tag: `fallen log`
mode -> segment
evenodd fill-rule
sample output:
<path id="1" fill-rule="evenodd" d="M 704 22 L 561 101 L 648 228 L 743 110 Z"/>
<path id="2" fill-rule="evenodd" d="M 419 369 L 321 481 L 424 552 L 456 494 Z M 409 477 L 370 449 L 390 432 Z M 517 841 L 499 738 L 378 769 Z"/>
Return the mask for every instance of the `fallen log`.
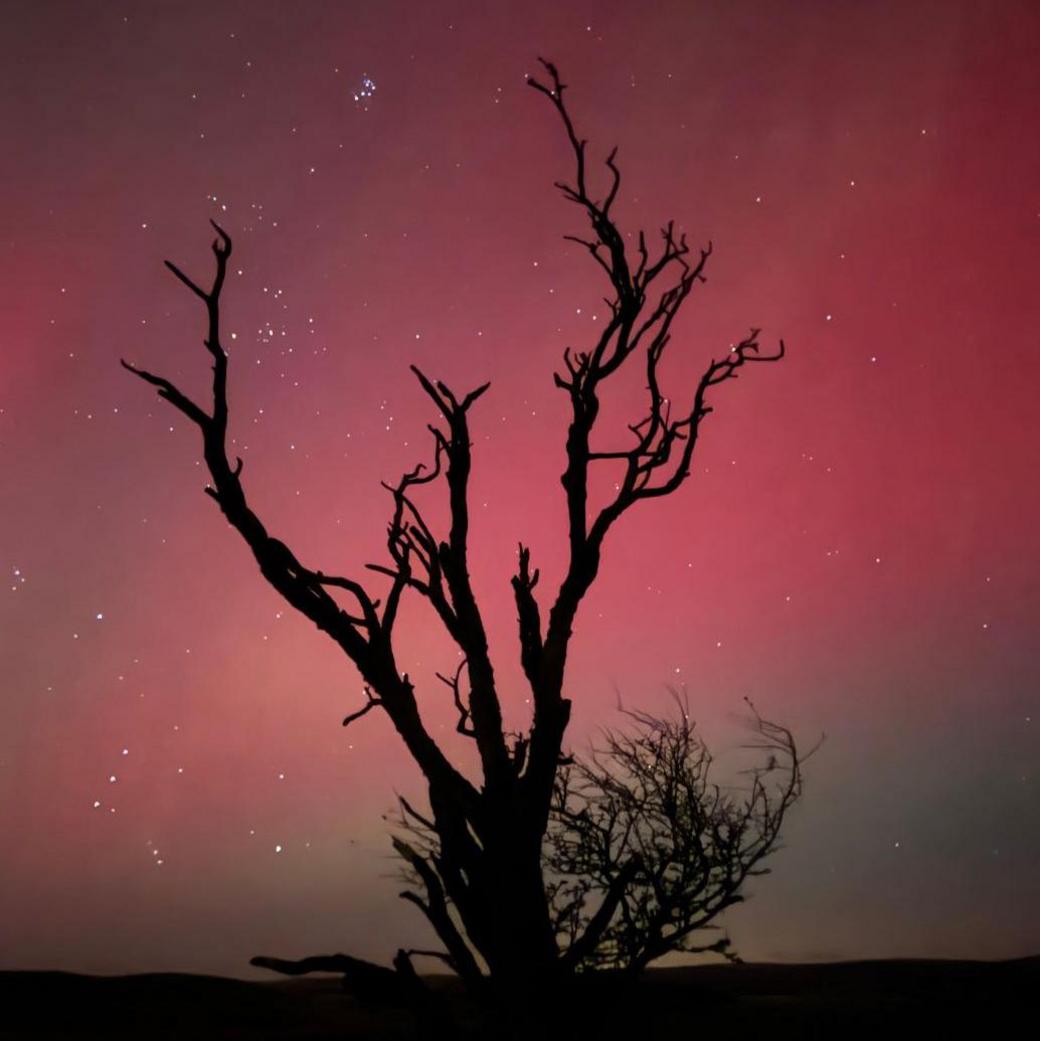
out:
<path id="1" fill-rule="evenodd" d="M 429 990 L 415 971 L 407 952 L 400 949 L 395 957 L 393 969 L 345 954 L 319 955 L 296 960 L 290 960 L 258 955 L 250 960 L 250 964 L 286 975 L 297 976 L 316 972 L 341 973 L 343 989 L 360 999 L 377 1003 L 412 1007 L 430 998 Z"/>

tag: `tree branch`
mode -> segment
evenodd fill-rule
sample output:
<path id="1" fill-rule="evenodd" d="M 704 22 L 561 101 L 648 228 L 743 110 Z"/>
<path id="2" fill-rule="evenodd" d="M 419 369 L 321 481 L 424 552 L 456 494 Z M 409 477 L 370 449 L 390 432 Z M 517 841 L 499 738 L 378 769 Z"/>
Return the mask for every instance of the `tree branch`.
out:
<path id="1" fill-rule="evenodd" d="M 389 625 L 383 626 L 375 612 L 378 601 L 372 599 L 358 582 L 306 568 L 284 543 L 271 536 L 248 504 L 241 482 L 241 459 L 232 467 L 226 452 L 228 410 L 227 393 L 227 356 L 220 339 L 220 302 L 233 243 L 227 233 L 214 223 L 218 238 L 211 244 L 217 268 L 209 291 L 202 288 L 169 261 L 166 267 L 204 303 L 207 321 L 204 345 L 213 360 L 211 409 L 208 413 L 168 380 L 123 361 L 123 367 L 159 390 L 159 395 L 170 402 L 197 425 L 202 433 L 204 458 L 213 483 L 206 491 L 250 548 L 265 578 L 279 594 L 337 643 L 351 659 L 374 691 L 427 778 L 455 792 L 461 805 L 474 807 L 478 793 L 447 759 L 423 726 L 411 683 L 401 675 L 395 663 Z M 362 607 L 360 618 L 343 611 L 325 587 L 339 587 L 351 593 Z M 362 714 L 374 706 L 370 702 Z"/>
<path id="2" fill-rule="evenodd" d="M 669 221 L 661 231 L 661 252 L 652 259 L 644 232 L 639 233 L 634 257 L 630 260 L 623 236 L 611 213 L 622 180 L 614 148 L 605 160 L 611 183 L 602 203 L 589 190 L 585 141 L 577 133 L 565 100 L 566 87 L 553 63 L 540 59 L 548 81 L 529 76 L 528 85 L 549 99 L 563 123 L 574 161 L 574 181 L 556 183 L 564 197 L 584 210 L 592 230 L 592 237 L 565 236 L 587 250 L 608 278 L 613 295 L 607 300 L 611 316 L 589 351 L 564 351 L 565 374 L 555 373 L 555 384 L 567 393 L 572 411 L 566 442 L 566 465 L 561 478 L 567 505 L 569 557 L 567 569 L 550 610 L 544 640 L 535 624 L 537 605 L 521 574 L 512 580 L 520 617 L 522 662 L 533 691 L 534 713 L 527 778 L 531 804 L 545 807 L 571 705 L 562 695 L 563 674 L 574 622 L 580 603 L 598 574 L 603 543 L 613 524 L 637 501 L 671 494 L 688 476 L 701 420 L 712 411 L 705 400 L 710 387 L 736 376 L 736 370 L 750 361 L 775 361 L 783 356 L 783 344 L 775 355 L 760 354 L 755 331 L 720 362 L 712 362 L 697 384 L 689 410 L 673 416 L 671 402 L 660 387 L 659 370 L 676 316 L 703 274 L 712 246 L 708 245 L 693 264 L 687 239 Z M 647 416 L 629 428 L 637 438 L 631 449 L 594 451 L 590 444 L 600 410 L 599 387 L 638 351 L 645 354 L 648 401 Z M 624 467 L 615 498 L 589 517 L 589 465 L 600 460 Z M 671 273 L 675 278 L 650 302 L 648 292 Z"/>

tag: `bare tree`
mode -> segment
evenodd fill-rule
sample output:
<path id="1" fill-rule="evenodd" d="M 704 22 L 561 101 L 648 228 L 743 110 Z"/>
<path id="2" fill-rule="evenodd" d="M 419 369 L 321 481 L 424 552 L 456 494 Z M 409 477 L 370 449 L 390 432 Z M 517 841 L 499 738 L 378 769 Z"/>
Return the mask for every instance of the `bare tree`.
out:
<path id="1" fill-rule="evenodd" d="M 602 742 L 585 757 L 570 755 L 560 759 L 543 847 L 545 885 L 562 967 L 568 971 L 611 969 L 637 975 L 652 961 L 672 952 L 715 953 L 739 961 L 727 935 L 706 944 L 695 935 L 715 927 L 714 920 L 727 908 L 746 899 L 742 889 L 749 878 L 768 873 L 762 862 L 778 849 L 784 817 L 802 793 L 802 765 L 815 748 L 802 757 L 789 729 L 763 718 L 748 699 L 751 743 L 742 746 L 754 759 L 730 784 L 718 784 L 713 777 L 713 758 L 690 717 L 687 693 L 671 690 L 677 711 L 668 717 L 621 709 L 629 724 L 627 730 L 603 729 Z M 439 838 L 432 822 L 401 797 L 398 812 L 392 818 L 394 847 L 401 859 L 400 878 L 412 888 L 401 895 L 416 900 L 415 888 L 423 887 L 425 865 L 441 856 Z"/>
<path id="2" fill-rule="evenodd" d="M 548 79 L 527 81 L 554 106 L 563 123 L 574 166 L 573 181 L 557 183 L 565 198 L 576 205 L 591 227 L 590 238 L 567 236 L 585 247 L 608 281 L 610 318 L 587 349 L 564 351 L 562 371 L 553 376 L 571 406 L 562 482 L 566 499 L 568 556 L 565 573 L 543 619 L 530 548 L 521 544 L 512 584 L 517 608 L 521 662 L 534 707 L 529 728 L 519 736 L 506 734 L 485 628 L 469 575 L 470 412 L 489 385 L 460 394 L 412 367 L 442 421 L 432 426 L 433 466 L 416 468 L 388 487 L 393 505 L 387 532 L 388 561 L 367 566 L 386 583 L 378 598 L 361 579 L 315 569 L 271 533 L 250 506 L 242 482 L 242 460 L 227 457 L 228 358 L 221 340 L 221 300 L 232 242 L 216 224 L 215 277 L 207 290 L 168 261 L 171 272 L 203 302 L 208 322 L 204 343 L 213 363 L 212 400 L 203 408 L 166 378 L 124 361 L 124 365 L 199 427 L 211 483 L 205 490 L 250 548 L 267 583 L 337 644 L 365 679 L 366 702 L 343 721 L 349 725 L 375 709 L 386 713 L 425 778 L 438 854 L 416 858 L 423 891 L 407 896 L 422 910 L 444 945 L 443 957 L 470 983 L 490 975 L 505 985 L 555 977 L 563 968 L 542 870 L 542 851 L 571 703 L 564 693 L 565 666 L 578 607 L 598 574 L 604 541 L 619 518 L 639 503 L 671 494 L 688 478 L 701 423 L 713 411 L 708 399 L 717 385 L 735 378 L 747 363 L 777 361 L 784 352 L 761 353 L 755 329 L 707 367 L 680 407 L 661 388 L 659 372 L 677 314 L 703 276 L 711 246 L 694 253 L 669 221 L 654 252 L 641 231 L 630 248 L 612 216 L 621 181 L 615 150 L 606 158 L 607 194 L 596 195 L 587 174 L 586 143 L 575 131 L 557 69 L 542 61 Z M 397 666 L 395 640 L 399 604 L 406 591 L 426 601 L 460 651 L 466 665 L 448 681 L 459 714 L 458 729 L 474 742 L 480 779 L 470 779 L 450 761 L 424 724 L 415 685 Z M 641 366 L 646 378 L 646 411 L 627 429 L 628 446 L 598 445 L 601 388 L 627 364 Z M 435 532 L 424 516 L 416 493 L 436 482 L 447 486 L 448 530 Z M 617 492 L 604 506 L 589 503 L 589 471 L 595 464 L 617 468 Z"/>
<path id="3" fill-rule="evenodd" d="M 738 783 L 723 787 L 712 778 L 713 759 L 690 717 L 686 695 L 674 692 L 677 711 L 667 718 L 624 709 L 630 724 L 628 731 L 604 730 L 601 747 L 565 762 L 558 772 L 544 848 L 547 887 L 564 963 L 575 969 L 612 968 L 638 974 L 650 962 L 670 952 L 714 952 L 736 960 L 727 935 L 706 944 L 697 939 L 726 908 L 745 899 L 741 889 L 748 878 L 768 872 L 760 863 L 777 849 L 784 816 L 802 792 L 802 762 L 791 731 L 760 716 L 749 701 L 752 743 L 747 745 L 759 761 L 742 771 Z"/>

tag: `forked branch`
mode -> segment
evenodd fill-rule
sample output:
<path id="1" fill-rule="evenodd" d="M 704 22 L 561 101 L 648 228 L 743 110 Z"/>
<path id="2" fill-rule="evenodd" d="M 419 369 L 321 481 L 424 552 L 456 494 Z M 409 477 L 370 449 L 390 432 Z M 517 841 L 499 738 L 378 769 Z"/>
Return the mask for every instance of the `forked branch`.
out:
<path id="1" fill-rule="evenodd" d="M 638 501 L 671 494 L 688 478 L 701 422 L 713 411 L 707 399 L 711 388 L 733 377 L 747 363 L 777 361 L 785 355 L 782 340 L 776 353 L 761 353 L 755 329 L 721 360 L 711 362 L 681 407 L 661 387 L 661 364 L 673 335 L 673 322 L 697 283 L 702 282 L 712 244 L 693 254 L 685 237 L 670 220 L 662 229 L 660 250 L 653 256 L 642 231 L 631 256 L 612 212 L 622 181 L 615 148 L 606 156 L 607 188 L 601 197 L 592 190 L 587 158 L 587 141 L 579 136 L 566 103 L 566 87 L 553 63 L 541 60 L 547 79 L 528 78 L 529 85 L 549 100 L 561 118 L 574 160 L 574 180 L 556 182 L 563 196 L 583 210 L 591 228 L 591 237 L 565 236 L 587 250 L 610 281 L 609 319 L 588 349 L 563 351 L 563 370 L 554 374 L 555 385 L 568 395 L 571 417 L 566 443 L 566 465 L 561 478 L 567 503 L 569 558 L 567 569 L 549 613 L 544 637 L 530 578 L 529 554 L 523 550 L 514 583 L 523 665 L 533 691 L 534 721 L 526 776 L 533 801 L 546 805 L 571 704 L 562 694 L 563 674 L 573 626 L 580 603 L 598 574 L 604 539 L 617 520 Z M 629 447 L 594 449 L 591 442 L 597 430 L 601 386 L 635 354 L 643 356 L 647 396 L 646 412 L 628 427 L 634 441 Z M 596 510 L 589 506 L 590 466 L 600 461 L 621 468 L 614 496 Z"/>
<path id="2" fill-rule="evenodd" d="M 385 709 L 421 769 L 431 781 L 455 793 L 461 807 L 475 805 L 477 794 L 473 787 L 446 758 L 422 725 L 411 681 L 397 669 L 392 644 L 392 627 L 401 591 L 399 581 L 393 585 L 381 618 L 377 611 L 379 604 L 358 581 L 304 566 L 292 550 L 270 534 L 248 503 L 241 482 L 242 462 L 229 463 L 226 447 L 228 416 L 227 383 L 228 356 L 221 343 L 221 296 L 233 243 L 225 230 L 214 223 L 217 236 L 212 246 L 216 269 L 210 288 L 205 289 L 168 260 L 165 266 L 204 304 L 207 320 L 204 345 L 212 360 L 211 400 L 208 408 L 201 407 L 171 381 L 124 360 L 122 366 L 147 383 L 197 426 L 202 433 L 204 457 L 213 484 L 205 489 L 250 548 L 265 578 L 287 601 L 333 639 L 355 663 L 366 682 L 366 705 L 346 718 L 345 723 L 353 722 L 377 706 Z M 355 599 L 359 613 L 345 611 L 327 590 L 342 589 Z M 398 500 L 398 521 L 402 506 L 409 483 L 405 482 Z M 421 480 L 416 474 L 410 484 Z"/>

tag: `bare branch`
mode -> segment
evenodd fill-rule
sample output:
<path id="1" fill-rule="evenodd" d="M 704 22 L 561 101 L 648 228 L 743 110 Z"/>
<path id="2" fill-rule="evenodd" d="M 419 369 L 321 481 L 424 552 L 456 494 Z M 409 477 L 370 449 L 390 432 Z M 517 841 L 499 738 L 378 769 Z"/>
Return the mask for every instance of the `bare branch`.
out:
<path id="1" fill-rule="evenodd" d="M 410 539 L 413 550 L 419 551 L 427 576 L 419 589 L 426 595 L 466 658 L 470 689 L 466 718 L 459 726 L 476 740 L 485 781 L 495 788 L 509 784 L 510 762 L 502 727 L 501 712 L 483 619 L 474 594 L 468 568 L 469 516 L 468 490 L 471 465 L 471 444 L 468 423 L 468 411 L 490 386 L 485 382 L 459 399 L 443 381 L 433 381 L 413 364 L 412 371 L 447 423 L 447 432 L 434 429 L 438 457 L 437 473 L 441 453 L 446 461 L 445 478 L 448 488 L 450 524 L 447 540 L 437 541 L 405 493 L 408 486 L 429 481 L 429 476 L 406 475 L 395 496 L 398 508 L 391 526 L 391 543 L 399 546 Z M 416 521 L 416 527 L 402 531 L 401 510 L 406 504 Z"/>
<path id="2" fill-rule="evenodd" d="M 415 904 L 423 911 L 449 952 L 453 968 L 465 980 L 479 980 L 483 975 L 471 950 L 451 919 L 440 878 L 432 865 L 410 845 L 402 839 L 394 837 L 393 842 L 395 850 L 416 872 L 426 890 L 426 901 L 422 900 L 417 894 L 407 891 L 400 893 L 401 897 Z"/>
<path id="3" fill-rule="evenodd" d="M 374 695 L 369 687 L 367 685 L 363 690 L 367 698 L 366 704 L 359 710 L 347 716 L 343 721 L 342 725 L 345 727 L 364 716 L 374 708 L 383 706 L 383 701 Z"/>
<path id="4" fill-rule="evenodd" d="M 203 437 L 203 455 L 213 483 L 205 489 L 249 547 L 265 578 L 288 602 L 334 640 L 357 666 L 370 689 L 378 692 L 360 712 L 348 716 L 345 723 L 361 717 L 377 703 L 383 706 L 426 776 L 456 793 L 461 806 L 473 806 L 478 793 L 446 758 L 422 725 L 411 683 L 397 670 L 388 626 L 384 627 L 376 612 L 377 603 L 358 582 L 305 567 L 284 543 L 271 536 L 248 504 L 241 482 L 241 459 L 231 464 L 226 451 L 228 410 L 227 395 L 227 357 L 220 340 L 220 302 L 233 242 L 225 231 L 214 223 L 217 236 L 212 245 L 216 268 L 210 290 L 206 290 L 172 263 L 166 265 L 204 304 L 207 322 L 204 346 L 213 359 L 212 404 L 208 413 L 166 379 L 123 361 L 124 368 L 159 389 L 159 394 L 199 426 Z M 344 612 L 326 588 L 341 588 L 353 595 L 361 607 L 361 615 Z M 391 623 L 400 591 L 393 593 L 390 616 L 383 619 Z"/>
<path id="5" fill-rule="evenodd" d="M 726 795 L 711 779 L 711 757 L 690 719 L 686 694 L 672 690 L 677 712 L 668 718 L 631 710 L 621 710 L 633 726 L 627 732 L 605 730 L 602 744 L 558 773 L 544 851 L 547 877 L 555 881 L 556 917 L 570 941 L 564 959 L 566 964 L 641 969 L 649 962 L 673 950 L 713 951 L 732 958 L 727 939 L 699 948 L 688 937 L 707 928 L 724 909 L 743 900 L 742 886 L 779 847 L 780 828 L 789 809 L 801 794 L 802 758 L 788 729 L 762 718 L 751 704 L 750 727 L 766 762 L 751 769 L 747 791 Z"/>
<path id="6" fill-rule="evenodd" d="M 166 379 L 139 368 L 121 359 L 120 364 L 126 369 L 139 377 L 146 382 L 160 388 L 159 396 L 170 402 L 180 411 L 200 427 L 204 429 L 207 423 L 211 422 L 211 417 L 182 392 L 171 382 Z"/>
<path id="7" fill-rule="evenodd" d="M 675 319 L 696 284 L 704 281 L 704 269 L 712 248 L 710 243 L 693 263 L 687 238 L 670 221 L 661 229 L 661 251 L 652 257 L 644 233 L 640 230 L 632 259 L 611 210 L 618 196 L 621 177 L 616 148 L 608 154 L 605 165 L 611 180 L 602 204 L 591 191 L 586 160 L 586 143 L 577 132 L 566 102 L 566 87 L 553 63 L 540 59 L 547 79 L 527 78 L 530 86 L 551 101 L 563 124 L 574 162 L 573 181 L 556 183 L 565 198 L 583 209 L 593 234 L 565 236 L 585 248 L 606 275 L 613 294 L 606 299 L 611 314 L 588 351 L 564 350 L 565 373 L 554 373 L 554 383 L 568 395 L 571 412 L 562 482 L 567 504 L 569 563 L 549 613 L 544 639 L 537 618 L 537 602 L 520 575 L 512 579 L 520 620 L 523 667 L 533 690 L 534 716 L 526 781 L 532 802 L 546 806 L 571 705 L 562 695 L 563 673 L 578 607 L 598 574 L 604 540 L 616 521 L 636 502 L 672 493 L 689 475 L 700 422 L 711 410 L 705 398 L 710 387 L 736 375 L 736 369 L 751 360 L 775 360 L 783 355 L 760 355 L 753 335 L 720 363 L 713 362 L 696 386 L 689 409 L 673 412 L 671 397 L 663 391 L 658 375 Z M 599 388 L 637 352 L 646 358 L 647 414 L 628 428 L 636 437 L 631 448 L 594 450 L 591 443 L 600 409 Z M 589 516 L 589 468 L 596 461 L 623 467 L 614 499 Z"/>
<path id="8" fill-rule="evenodd" d="M 452 677 L 448 677 L 440 673 L 436 673 L 436 677 L 452 690 L 454 704 L 459 714 L 459 718 L 456 728 L 457 732 L 468 737 L 476 737 L 476 730 L 470 725 L 471 711 L 464 702 L 460 690 L 460 679 L 462 672 L 468 664 L 467 660 L 463 658 Z"/>

